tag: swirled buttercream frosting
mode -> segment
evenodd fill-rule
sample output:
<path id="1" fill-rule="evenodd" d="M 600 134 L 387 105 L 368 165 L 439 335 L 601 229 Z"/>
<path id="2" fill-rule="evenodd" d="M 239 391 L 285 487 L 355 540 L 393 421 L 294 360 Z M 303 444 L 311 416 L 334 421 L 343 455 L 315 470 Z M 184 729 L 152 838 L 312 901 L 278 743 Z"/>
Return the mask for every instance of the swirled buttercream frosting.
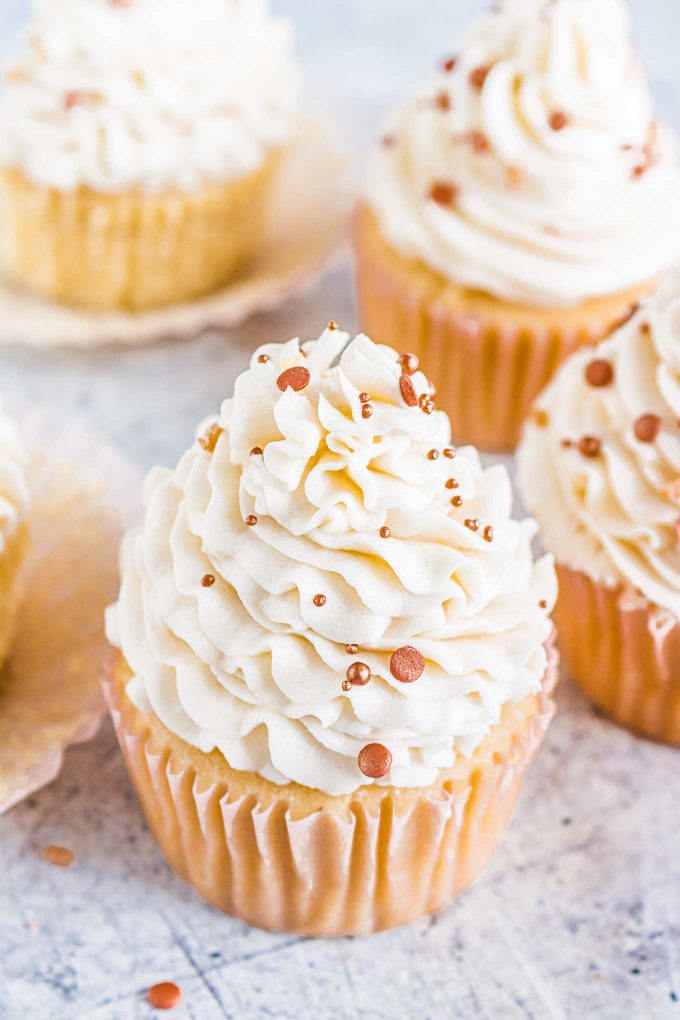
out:
<path id="1" fill-rule="evenodd" d="M 269 151 L 286 143 L 291 138 L 298 107 L 299 79 L 291 54 L 291 31 L 288 23 L 271 17 L 263 0 L 38 0 L 23 50 L 7 65 L 0 104 L 0 163 L 21 169 L 34 183 L 67 191 L 83 185 L 105 192 L 137 187 L 150 191 L 176 187 L 189 190 L 208 182 L 229 180 L 258 169 Z"/>
<path id="2" fill-rule="evenodd" d="M 627 11 L 621 0 L 507 0 L 473 26 L 441 66 L 437 75 L 394 115 L 369 167 L 365 196 L 378 217 L 382 235 L 404 256 L 417 258 L 458 285 L 480 290 L 510 301 L 548 307 L 569 306 L 645 284 L 670 267 L 679 252 L 680 177 L 673 134 L 656 121 L 648 84 L 631 46 Z"/>
<path id="3" fill-rule="evenodd" d="M 253 771 L 279 784 L 292 780 L 337 796 L 374 781 L 405 787 L 427 786 L 461 754 L 470 754 L 499 719 L 504 706 L 539 690 L 544 673 L 556 583 L 551 558 L 534 563 L 530 547 L 535 524 L 513 520 L 511 484 L 503 466 L 483 468 L 475 449 L 453 449 L 448 416 L 435 409 L 429 383 L 413 358 L 330 327 L 317 342 L 264 345 L 255 353 L 216 420 L 208 423 L 174 470 L 155 469 L 147 479 L 145 524 L 123 542 L 121 596 L 107 618 L 110 640 L 121 649 L 133 673 L 127 693 L 140 710 L 153 711 L 173 733 L 205 752 L 218 748 L 233 768 Z"/>
<path id="4" fill-rule="evenodd" d="M 655 297 L 612 337 L 595 349 L 583 350 L 571 358 L 540 398 L 526 429 L 519 453 L 520 482 L 525 501 L 540 523 L 545 543 L 559 562 L 609 586 L 622 585 L 632 592 L 641 592 L 649 601 L 680 616 L 680 272 L 671 272 Z"/>

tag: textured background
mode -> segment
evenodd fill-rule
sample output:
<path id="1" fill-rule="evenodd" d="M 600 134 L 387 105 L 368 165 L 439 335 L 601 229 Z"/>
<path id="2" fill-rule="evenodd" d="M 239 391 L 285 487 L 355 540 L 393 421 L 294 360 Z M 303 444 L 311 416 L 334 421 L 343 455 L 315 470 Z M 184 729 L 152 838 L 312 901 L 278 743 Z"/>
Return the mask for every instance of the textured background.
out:
<path id="1" fill-rule="evenodd" d="M 145 988 L 165 978 L 181 983 L 185 1002 L 172 1016 L 198 1020 L 268 1018 L 279 1020 L 398 1020 L 669 1020 L 680 1017 L 680 826 L 677 804 L 678 754 L 635 739 L 596 717 L 567 679 L 560 690 L 561 713 L 530 777 L 508 838 L 479 884 L 438 917 L 374 938 L 319 941 L 268 935 L 216 914 L 170 873 L 146 830 L 107 724 L 94 742 L 71 752 L 59 781 L 0 819 L 0 1019 L 5 1020 L 142 1020 L 156 1014 L 145 1004 Z M 0 350 L 0 386 L 22 398 L 59 401 L 66 411 L 87 412 L 144 469 L 154 462 L 172 463 L 190 441 L 195 422 L 217 407 L 255 344 L 265 339 L 316 335 L 330 317 L 351 328 L 355 323 L 349 267 L 341 264 L 303 298 L 295 298 L 277 315 L 256 317 L 232 335 L 135 351 L 43 354 Z M 459 24 L 483 6 L 475 0 L 277 0 L 272 6 L 297 20 L 300 51 L 309 71 L 310 92 L 330 113 L 359 165 L 382 111 L 446 54 Z M 661 111 L 680 128 L 680 82 L 677 67 L 680 9 L 677 0 L 637 0 L 632 4 L 640 49 L 649 66 Z M 79 861 L 69 872 L 51 868 L 39 859 L 40 847 L 55 842 L 75 849 Z M 0 50 L 7 47 L 24 14 L 24 2 L 0 0 Z"/>

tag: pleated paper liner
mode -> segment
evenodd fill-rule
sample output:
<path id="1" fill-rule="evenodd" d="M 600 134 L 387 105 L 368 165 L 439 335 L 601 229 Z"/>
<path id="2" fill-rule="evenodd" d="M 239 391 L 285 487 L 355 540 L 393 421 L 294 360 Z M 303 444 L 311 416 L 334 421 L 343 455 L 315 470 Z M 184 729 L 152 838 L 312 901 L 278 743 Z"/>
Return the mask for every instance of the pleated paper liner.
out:
<path id="1" fill-rule="evenodd" d="M 503 835 L 516 802 L 526 768 L 540 746 L 555 710 L 552 693 L 557 677 L 558 657 L 551 645 L 548 667 L 541 692 L 505 709 L 503 719 L 469 761 L 462 759 L 431 788 L 412 790 L 373 786 L 337 799 L 292 783 L 282 788 L 254 774 L 230 769 L 220 753 L 204 754 L 172 735 L 155 716 L 141 714 L 124 694 L 130 671 L 119 652 L 110 655 L 105 688 L 114 724 L 130 774 L 153 833 L 173 869 L 215 907 L 246 922 L 267 929 L 314 935 L 370 933 L 408 922 L 439 909 L 477 878 Z"/>
<path id="2" fill-rule="evenodd" d="M 266 216 L 267 224 L 256 252 L 228 286 L 214 294 L 192 302 L 147 312 L 94 313 L 70 308 L 42 300 L 12 286 L 0 278 L 0 344 L 19 344 L 44 348 L 65 347 L 89 349 L 107 344 L 140 345 L 164 338 L 191 338 L 209 329 L 231 329 L 252 314 L 276 309 L 294 293 L 310 286 L 329 263 L 345 237 L 350 201 L 343 179 L 347 165 L 330 130 L 319 121 L 307 116 L 300 123 L 299 131 L 282 162 L 273 187 Z"/>
<path id="3" fill-rule="evenodd" d="M 365 206 L 360 207 L 355 218 L 354 234 L 358 263 L 358 280 L 361 326 L 373 340 L 418 355 L 423 369 L 436 386 L 436 404 L 451 416 L 455 440 L 498 451 L 512 451 L 519 440 L 521 426 L 534 400 L 562 362 L 577 348 L 599 342 L 626 318 L 653 286 L 649 284 L 608 298 L 593 300 L 576 309 L 546 311 L 513 305 L 484 294 L 457 287 L 424 264 L 403 258 L 383 240 L 375 214 Z"/>
<path id="4" fill-rule="evenodd" d="M 101 658 L 104 653 L 103 610 L 116 596 L 118 584 L 117 558 L 121 529 L 119 509 L 130 512 L 132 505 L 125 494 L 138 491 L 137 476 L 112 449 L 95 437 L 86 422 L 74 423 L 56 430 L 48 449 L 31 453 L 30 473 L 33 503 L 28 524 L 28 545 L 21 576 L 22 593 L 10 655 L 0 674 L 0 814 L 57 776 L 66 746 L 92 738 L 101 720 L 104 707 L 100 686 Z M 22 423 L 22 432 L 31 432 L 36 423 Z M 80 464 L 76 469 L 64 457 Z"/>
<path id="5" fill-rule="evenodd" d="M 555 615 L 566 668 L 594 703 L 619 724 L 645 737 L 680 747 L 680 623 L 671 613 L 654 607 L 642 597 L 623 589 L 601 585 L 583 573 L 558 565 L 560 593 Z"/>

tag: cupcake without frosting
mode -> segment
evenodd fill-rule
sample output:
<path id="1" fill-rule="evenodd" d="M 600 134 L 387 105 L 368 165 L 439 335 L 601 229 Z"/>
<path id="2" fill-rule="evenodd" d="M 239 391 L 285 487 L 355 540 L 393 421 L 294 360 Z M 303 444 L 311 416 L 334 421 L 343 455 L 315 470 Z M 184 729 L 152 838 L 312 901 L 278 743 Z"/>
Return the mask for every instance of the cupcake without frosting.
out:
<path id="1" fill-rule="evenodd" d="M 555 676 L 550 613 L 557 592 L 551 559 L 532 560 L 533 521 L 513 521 L 510 482 L 504 467 L 483 468 L 475 450 L 452 448 L 448 417 L 433 406 L 429 383 L 413 358 L 330 327 L 317 342 L 263 345 L 219 413 L 173 471 L 156 468 L 146 481 L 144 525 L 124 540 L 120 599 L 108 616 L 108 633 L 116 650 L 109 672 L 108 695 L 127 763 L 156 836 L 172 865 L 215 905 L 260 926 L 322 934 L 378 930 L 437 909 L 480 873 L 508 821 L 527 762 L 539 745 L 552 712 L 550 692 Z"/>
<path id="2" fill-rule="evenodd" d="M 511 449 L 528 406 L 564 356 L 579 345 L 601 340 L 656 283 L 678 254 L 680 184 L 675 137 L 656 119 L 645 75 L 631 47 L 628 15 L 622 0 L 506 0 L 469 30 L 432 80 L 394 114 L 371 160 L 357 226 L 360 289 L 366 328 L 376 337 L 391 336 L 437 365 L 441 396 L 462 435 L 484 445 Z"/>
<path id="3" fill-rule="evenodd" d="M 6 273 L 17 282 L 58 301 L 94 307 L 142 308 L 196 297 L 224 285 L 247 254 L 246 240 L 257 245 L 260 211 L 271 178 L 296 128 L 300 81 L 291 53 L 292 34 L 288 23 L 271 17 L 264 0 L 135 0 L 35 0 L 34 14 L 23 48 L 6 67 L 0 107 L 0 211 L 3 220 L 0 253 Z M 38 232 L 43 240 L 39 253 L 31 242 Z"/>
<path id="4" fill-rule="evenodd" d="M 519 449 L 520 482 L 525 501 L 540 521 L 544 543 L 557 559 L 560 586 L 556 620 L 567 666 L 596 704 L 635 732 L 680 745 L 680 322 L 680 272 L 671 272 L 655 297 L 606 343 L 573 356 L 538 400 Z"/>

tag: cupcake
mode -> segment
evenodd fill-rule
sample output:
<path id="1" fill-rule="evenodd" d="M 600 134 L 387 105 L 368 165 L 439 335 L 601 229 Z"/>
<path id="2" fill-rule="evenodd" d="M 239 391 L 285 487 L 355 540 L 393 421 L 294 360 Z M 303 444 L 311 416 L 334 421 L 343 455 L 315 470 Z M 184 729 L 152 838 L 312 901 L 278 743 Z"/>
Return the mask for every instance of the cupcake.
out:
<path id="1" fill-rule="evenodd" d="M 646 80 L 630 46 L 628 15 L 620 0 L 507 0 L 473 26 L 430 83 L 396 113 L 372 159 L 356 225 L 359 289 L 364 328 L 379 341 L 386 338 L 424 358 L 438 381 L 440 401 L 451 415 L 456 436 L 499 451 L 513 449 L 528 407 L 564 357 L 578 347 L 602 340 L 656 284 L 675 258 L 679 242 L 680 177 L 674 136 L 656 121 Z"/>
<path id="2" fill-rule="evenodd" d="M 545 545 L 556 557 L 560 588 L 556 620 L 566 666 L 596 705 L 620 723 L 645 736 L 680 745 L 680 271 L 670 274 L 653 300 L 613 336 L 593 350 L 579 351 L 566 363 L 538 401 L 525 430 L 519 453 L 520 484 L 526 503 L 540 521 Z"/>
<path id="3" fill-rule="evenodd" d="M 28 529 L 27 520 L 30 503 L 28 472 L 28 458 L 14 424 L 0 407 L 0 665 L 6 659 L 14 636 L 16 620 L 21 593 L 21 571 L 28 545 Z"/>
<path id="4" fill-rule="evenodd" d="M 434 409 L 427 380 L 414 361 L 359 335 L 353 342 L 333 324 L 316 343 L 267 344 L 256 351 L 230 398 L 173 470 L 155 469 L 147 480 L 145 521 L 122 545 L 122 591 L 106 622 L 113 651 L 106 687 L 115 727 L 149 824 L 173 868 L 215 906 L 248 922 L 271 929 L 326 935 L 381 930 L 438 909 L 481 873 L 511 815 L 527 763 L 538 748 L 551 717 L 555 664 L 551 643 L 555 577 L 551 559 L 532 560 L 533 522 L 512 520 L 510 479 L 502 465 L 484 470 L 474 449 L 454 450 L 447 415 Z"/>
<path id="5" fill-rule="evenodd" d="M 67 0 L 38 0 L 24 50 L 7 66 L 0 108 L 0 265 L 9 280 L 56 302 L 95 309 L 140 310 L 198 298 L 225 286 L 257 245 L 262 231 L 266 194 L 295 128 L 299 90 L 298 73 L 292 61 L 289 24 L 270 18 L 264 0 Z"/>

